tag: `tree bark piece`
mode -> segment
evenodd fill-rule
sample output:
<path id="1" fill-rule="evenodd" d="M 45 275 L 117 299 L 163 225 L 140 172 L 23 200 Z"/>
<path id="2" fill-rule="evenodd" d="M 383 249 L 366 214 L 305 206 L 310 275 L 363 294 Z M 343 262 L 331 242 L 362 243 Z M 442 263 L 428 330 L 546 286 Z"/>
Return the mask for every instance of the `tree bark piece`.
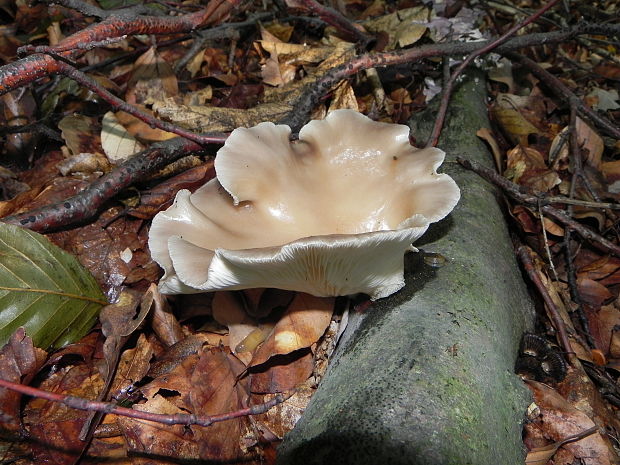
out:
<path id="1" fill-rule="evenodd" d="M 457 165 L 456 156 L 467 157 L 491 167 L 491 158 L 484 145 L 474 134 L 482 127 L 490 127 L 486 115 L 484 78 L 480 73 L 469 72 L 454 94 L 447 125 L 439 144 L 448 154 L 442 170 L 454 177 L 463 192 L 461 202 L 447 219 L 433 226 L 416 245 L 424 251 L 406 256 L 406 288 L 394 295 L 376 302 L 363 313 L 353 314 L 321 384 L 295 429 L 288 434 L 279 449 L 279 464 L 351 464 L 490 465 L 523 463 L 524 453 L 521 438 L 521 420 L 531 397 L 513 371 L 520 336 L 533 322 L 534 309 L 517 264 L 502 210 L 494 187 Z M 427 114 L 417 119 L 424 130 L 414 128 L 413 133 L 418 141 L 425 141 L 434 117 Z M 447 259 L 445 266 L 436 268 L 432 266 L 437 259 L 429 253 L 439 253 Z"/>

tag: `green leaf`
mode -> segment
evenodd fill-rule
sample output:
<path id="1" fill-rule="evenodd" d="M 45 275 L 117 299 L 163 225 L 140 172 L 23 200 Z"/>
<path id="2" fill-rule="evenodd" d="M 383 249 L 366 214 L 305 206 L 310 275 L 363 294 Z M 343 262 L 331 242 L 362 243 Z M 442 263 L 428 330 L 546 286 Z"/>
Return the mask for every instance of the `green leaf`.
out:
<path id="1" fill-rule="evenodd" d="M 57 247 L 42 235 L 16 226 L 0 223 L 0 345 L 4 345 L 15 330 L 23 326 L 36 345 L 42 348 L 59 347 L 78 340 L 90 330 L 102 306 L 108 304 L 97 283 L 87 270 L 82 267 L 75 257 Z"/>

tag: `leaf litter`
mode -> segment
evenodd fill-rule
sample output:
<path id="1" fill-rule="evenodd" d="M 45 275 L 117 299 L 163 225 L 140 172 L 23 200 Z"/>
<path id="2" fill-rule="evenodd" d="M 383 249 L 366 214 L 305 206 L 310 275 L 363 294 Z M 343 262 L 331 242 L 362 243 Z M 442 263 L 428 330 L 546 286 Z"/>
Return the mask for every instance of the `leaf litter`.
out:
<path id="1" fill-rule="evenodd" d="M 334 300 L 270 290 L 223 292 L 210 296 L 163 298 L 150 286 L 161 273 L 150 257 L 146 243 L 149 219 L 170 204 L 179 188 L 196 188 L 215 175 L 211 156 L 200 156 L 105 205 L 95 222 L 48 234 L 49 239 L 71 253 L 91 272 L 108 298 L 121 303 L 107 309 L 93 333 L 49 356 L 35 347 L 23 329 L 16 329 L 0 353 L 0 366 L 6 378 L 27 384 L 34 379 L 41 389 L 93 399 L 104 397 L 140 410 L 161 413 L 224 413 L 266 401 L 276 393 L 298 388 L 293 396 L 264 414 L 203 427 L 161 424 L 106 414 L 88 443 L 79 440 L 90 414 L 39 399 L 22 402 L 20 396 L 0 388 L 3 428 L 14 434 L 25 430 L 33 441 L 23 441 L 19 435 L 1 439 L 4 459 L 26 457 L 48 463 L 72 463 L 81 457 L 113 460 L 117 463 L 145 463 L 144 453 L 168 459 L 273 463 L 273 446 L 296 424 L 323 373 L 336 342 L 341 311 L 334 313 Z M 80 63 L 106 68 L 90 75 L 104 86 L 147 112 L 198 132 L 225 131 L 283 118 L 307 84 L 356 55 L 354 45 L 337 38 L 330 29 L 285 20 L 264 23 L 237 39 L 206 42 L 179 73 L 173 66 L 191 46 L 190 40 L 171 48 L 141 36 L 87 52 Z M 528 205 L 510 205 L 515 230 L 538 255 L 537 268 L 568 330 L 575 357 L 565 379 L 551 386 L 529 381 L 538 410 L 524 428 L 525 443 L 531 450 L 526 463 L 614 463 L 613 450 L 602 428 L 607 427 L 616 438 L 619 426 L 613 410 L 620 406 L 617 383 L 620 370 L 620 261 L 583 242 L 572 252 L 575 280 L 593 345 L 586 339 L 571 292 L 570 273 L 561 255 L 566 229 Z M 479 128 L 492 147 L 499 172 L 526 189 L 588 202 L 617 201 L 620 146 L 578 116 L 574 127 L 588 183 L 570 191 L 574 176 L 568 110 L 540 83 L 506 60 L 489 66 L 493 99 L 489 110 L 496 128 Z M 7 137 L 3 155 L 10 161 L 21 150 L 29 152 L 35 163 L 27 171 L 14 166 L 5 177 L 14 185 L 0 197 L 0 215 L 4 216 L 67 198 L 144 146 L 173 137 L 123 112 L 110 113 L 84 89 L 63 78 L 43 93 L 42 115 L 55 115 L 58 141 L 40 149 L 27 133 Z M 440 66 L 418 63 L 419 69 L 389 68 L 359 74 L 357 80 L 343 80 L 331 89 L 330 98 L 316 106 L 315 116 L 324 115 L 328 109 L 354 108 L 390 121 L 403 122 L 425 105 L 430 83 L 441 82 Z M 377 38 L 377 49 L 397 49 L 461 36 L 481 38 L 475 19 L 479 12 L 465 8 L 446 19 L 439 8 L 377 0 L 373 2 L 345 1 L 343 7 Z M 597 110 L 617 120 L 618 98 L 608 79 L 618 79 L 618 66 L 581 44 L 563 49 L 564 59 L 544 64 L 564 72 L 567 85 Z M 24 39 L 55 42 L 72 27 L 49 19 L 60 16 L 78 28 L 87 25 L 82 15 L 67 9 L 19 2 L 10 13 L 23 36 L 3 35 L 0 53 L 8 62 Z M 576 205 L 571 207 L 574 217 L 617 242 L 617 218 L 612 210 Z M 36 119 L 31 94 L 3 96 L 6 124 L 28 124 Z M 542 333 L 554 338 L 553 317 L 541 316 Z M 577 81 L 585 71 L 594 73 L 582 93 Z M 104 60 L 129 52 L 129 59 L 105 66 Z M 145 294 L 152 305 L 136 305 Z M 514 21 L 507 9 L 499 19 Z"/>

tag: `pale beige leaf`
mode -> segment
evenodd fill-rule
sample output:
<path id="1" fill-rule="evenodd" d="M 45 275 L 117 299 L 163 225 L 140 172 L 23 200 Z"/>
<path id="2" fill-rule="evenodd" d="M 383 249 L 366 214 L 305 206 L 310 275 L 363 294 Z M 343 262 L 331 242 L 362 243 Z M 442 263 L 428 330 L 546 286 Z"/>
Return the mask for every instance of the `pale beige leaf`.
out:
<path id="1" fill-rule="evenodd" d="M 255 354 L 251 362 L 251 366 L 262 364 L 275 355 L 284 355 L 300 349 L 309 347 L 316 342 L 322 336 L 329 324 L 333 311 L 334 299 L 317 297 L 302 293 L 298 293 L 282 318 L 276 324 L 272 332 Z"/>
<path id="2" fill-rule="evenodd" d="M 104 116 L 102 122 L 101 141 L 103 149 L 109 161 L 115 165 L 122 162 L 144 149 L 143 145 L 132 136 L 118 120 L 113 112 L 107 112 Z"/>

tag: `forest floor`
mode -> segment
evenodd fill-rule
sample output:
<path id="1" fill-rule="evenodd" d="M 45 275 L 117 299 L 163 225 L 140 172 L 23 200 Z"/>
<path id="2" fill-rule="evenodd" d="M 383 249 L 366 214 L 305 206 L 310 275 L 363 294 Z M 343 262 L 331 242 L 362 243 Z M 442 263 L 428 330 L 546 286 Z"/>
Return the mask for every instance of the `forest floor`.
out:
<path id="1" fill-rule="evenodd" d="M 231 463 L 275 463 L 279 441 L 294 426 L 321 379 L 344 324 L 343 309 L 367 306 L 368 301 L 317 297 L 301 292 L 257 289 L 164 296 L 156 288 L 163 271 L 149 251 L 149 232 L 154 215 L 169 208 L 180 189 L 194 191 L 216 176 L 215 155 L 233 130 L 267 121 L 290 125 L 294 137 L 307 122 L 339 109 L 355 110 L 379 122 L 405 125 L 431 102 L 440 102 L 434 131 L 428 141 L 409 136 L 415 147 L 436 146 L 453 91 L 465 66 L 478 66 L 488 74 L 490 127 L 477 130 L 493 154 L 495 171 L 461 162 L 504 192 L 516 253 L 534 297 L 540 304 L 535 332 L 524 336 L 515 366 L 535 398 L 525 419 L 523 436 L 529 464 L 613 464 L 620 448 L 620 216 L 620 2 L 614 1 L 571 2 L 526 0 L 479 1 L 339 0 L 328 6 L 309 0 L 262 1 L 222 0 L 199 1 L 65 0 L 38 3 L 15 0 L 0 3 L 0 121 L 0 345 L 0 455 L 4 463 L 122 463 L 212 461 Z M 208 417 L 203 412 L 232 413 Z"/>

